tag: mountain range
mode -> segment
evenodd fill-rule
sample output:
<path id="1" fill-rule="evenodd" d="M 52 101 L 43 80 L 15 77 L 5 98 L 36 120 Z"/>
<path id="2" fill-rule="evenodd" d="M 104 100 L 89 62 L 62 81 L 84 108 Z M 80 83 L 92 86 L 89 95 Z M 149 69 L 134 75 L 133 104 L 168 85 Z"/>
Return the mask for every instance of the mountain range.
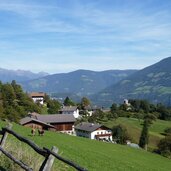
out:
<path id="1" fill-rule="evenodd" d="M 146 99 L 153 103 L 162 103 L 168 106 L 171 106 L 171 57 L 168 57 L 155 64 L 138 71 L 124 79 L 115 84 L 112 85 L 106 88 L 102 91 L 92 97 L 93 102 L 96 98 L 96 103 L 102 105 L 106 106 L 110 106 L 113 102 L 120 103 L 122 103 L 124 99 Z"/>
<path id="2" fill-rule="evenodd" d="M 34 91 L 42 91 L 47 93 L 54 97 L 59 99 L 63 99 L 67 96 L 71 97 L 75 101 L 77 101 L 84 96 L 89 97 L 94 104 L 102 106 L 111 106 L 112 103 L 122 103 L 124 99 L 146 99 L 153 103 L 162 103 L 166 105 L 171 106 L 171 56 L 162 60 L 157 63 L 147 67 L 141 70 L 112 70 L 96 72 L 97 71 L 83 70 L 79 70 L 67 73 L 63 73 L 48 75 L 48 73 L 38 73 L 36 74 L 29 71 L 18 70 L 16 71 L 10 70 L 0 69 L 0 80 L 4 82 L 9 82 L 15 80 L 21 84 L 25 91 L 31 92 Z"/>
<path id="3" fill-rule="evenodd" d="M 3 82 L 11 82 L 12 80 L 16 80 L 18 82 L 29 80 L 30 80 L 46 76 L 49 74 L 45 72 L 34 73 L 30 71 L 20 70 L 11 70 L 0 68 L 0 80 Z"/>
<path id="4" fill-rule="evenodd" d="M 82 97 L 83 96 L 90 96 L 96 93 L 113 84 L 114 84 L 130 75 L 137 71 L 138 70 L 111 70 L 98 72 L 94 71 L 86 70 L 78 70 L 71 72 L 67 73 L 63 73 L 50 75 L 40 78 L 29 81 L 21 82 L 21 84 L 25 90 L 30 92 L 35 91 L 41 91 L 46 92 L 58 98 L 65 98 L 67 95 L 75 100 Z"/>

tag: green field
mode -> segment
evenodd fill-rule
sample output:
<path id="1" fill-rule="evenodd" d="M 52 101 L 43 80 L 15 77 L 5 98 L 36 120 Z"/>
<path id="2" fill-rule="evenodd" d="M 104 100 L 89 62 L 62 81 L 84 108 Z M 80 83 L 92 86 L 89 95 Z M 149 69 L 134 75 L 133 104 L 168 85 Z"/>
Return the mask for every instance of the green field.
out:
<path id="1" fill-rule="evenodd" d="M 115 125 L 121 124 L 125 126 L 127 128 L 128 132 L 132 138 L 133 142 L 138 143 L 142 128 L 143 120 L 139 120 L 135 118 L 129 118 L 121 117 L 116 120 L 111 120 L 103 123 L 107 126 L 111 128 Z M 160 139 L 164 137 L 162 134 L 163 134 L 165 129 L 169 127 L 171 127 L 171 121 L 170 121 L 157 120 L 153 122 L 153 123 L 150 127 L 150 132 L 149 147 L 152 148 L 156 148 L 158 143 L 160 140 Z"/>
<path id="2" fill-rule="evenodd" d="M 36 135 L 35 137 L 30 137 L 30 128 L 27 128 L 14 124 L 13 129 L 18 133 L 32 140 L 37 144 L 42 147 L 46 147 L 50 148 L 54 145 L 59 148 L 59 154 L 66 158 L 75 162 L 91 171 L 166 171 L 170 170 L 171 166 L 171 160 L 170 160 L 159 155 L 150 153 L 140 149 L 135 149 L 126 146 L 114 144 L 103 142 L 99 142 L 95 140 L 91 140 L 84 138 L 71 136 L 59 133 L 51 132 L 45 132 L 45 136 L 40 136 Z M 68 168 L 64 165 L 58 163 L 55 159 L 57 170 L 73 170 L 75 169 Z M 9 135 L 8 140 L 13 141 L 15 144 L 17 140 L 13 139 Z M 4 126 L 6 124 L 0 121 L 0 126 Z M 154 130 L 158 130 L 160 128 L 153 128 Z M 29 149 L 29 154 L 31 151 Z"/>

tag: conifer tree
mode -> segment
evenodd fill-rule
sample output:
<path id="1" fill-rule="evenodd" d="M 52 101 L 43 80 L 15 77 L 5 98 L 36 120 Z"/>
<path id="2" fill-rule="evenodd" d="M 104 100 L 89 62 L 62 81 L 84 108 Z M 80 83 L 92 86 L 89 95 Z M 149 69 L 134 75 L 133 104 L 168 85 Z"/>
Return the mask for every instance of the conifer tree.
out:
<path id="1" fill-rule="evenodd" d="M 147 150 L 147 146 L 149 141 L 149 124 L 148 120 L 145 119 L 143 124 L 143 128 L 141 134 L 139 142 L 139 146 L 144 149 Z"/>

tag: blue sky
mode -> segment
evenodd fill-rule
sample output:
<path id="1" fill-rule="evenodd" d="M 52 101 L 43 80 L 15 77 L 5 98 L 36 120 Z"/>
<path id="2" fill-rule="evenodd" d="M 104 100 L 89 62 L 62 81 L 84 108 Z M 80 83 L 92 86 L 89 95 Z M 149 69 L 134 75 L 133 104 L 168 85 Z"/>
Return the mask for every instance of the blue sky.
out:
<path id="1" fill-rule="evenodd" d="M 98 71 L 112 69 L 140 69 L 152 64 L 166 57 L 171 56 L 171 0 L 80 0 L 0 0 L 0 67 L 8 69 L 19 69 L 30 70 L 35 72 L 44 71 L 51 73 L 69 72 L 78 69 L 88 69 Z"/>

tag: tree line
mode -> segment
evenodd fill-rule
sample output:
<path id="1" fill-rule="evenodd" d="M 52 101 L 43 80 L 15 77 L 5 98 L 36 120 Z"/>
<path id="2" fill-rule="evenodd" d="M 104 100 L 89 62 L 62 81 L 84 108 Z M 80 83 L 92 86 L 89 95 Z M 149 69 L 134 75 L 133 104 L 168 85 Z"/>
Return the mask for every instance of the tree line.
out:
<path id="1" fill-rule="evenodd" d="M 29 98 L 28 94 L 23 91 L 21 86 L 19 85 L 14 81 L 10 82 L 12 83 L 8 83 L 2 84 L 4 83 L 0 82 L 0 118 L 3 119 L 7 119 L 11 121 L 18 122 L 20 118 L 25 117 L 28 113 L 29 112 L 35 112 L 40 113 L 41 109 L 38 105 L 34 103 L 30 97 Z"/>
<path id="2" fill-rule="evenodd" d="M 47 113 L 50 114 L 55 114 L 59 113 L 60 108 L 61 110 L 62 105 L 67 106 L 76 106 L 76 105 L 80 108 L 82 108 L 90 104 L 89 100 L 87 98 L 83 97 L 80 103 L 77 104 L 68 97 L 65 98 L 63 103 L 61 103 L 57 100 L 53 99 L 51 99 L 49 95 L 45 94 L 44 101 L 45 105 L 41 105 L 39 102 L 35 103 L 33 101 L 29 95 L 29 94 L 23 91 L 22 87 L 14 80 L 10 83 L 4 83 L 0 82 L 0 119 L 7 119 L 11 121 L 18 122 L 22 118 L 26 116 L 29 112 L 33 112 L 42 113 L 42 109 L 45 107 L 47 109 Z"/>

